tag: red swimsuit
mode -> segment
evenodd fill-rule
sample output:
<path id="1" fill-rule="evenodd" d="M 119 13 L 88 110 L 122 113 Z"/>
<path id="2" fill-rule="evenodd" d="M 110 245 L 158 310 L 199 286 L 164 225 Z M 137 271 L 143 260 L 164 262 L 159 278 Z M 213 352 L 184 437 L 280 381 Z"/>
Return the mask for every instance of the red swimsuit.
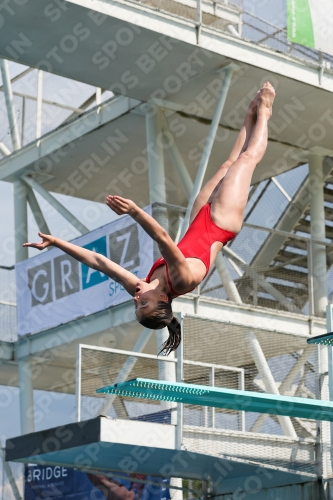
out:
<path id="1" fill-rule="evenodd" d="M 205 277 L 208 273 L 210 268 L 210 259 L 211 247 L 215 241 L 219 241 L 224 245 L 235 237 L 237 233 L 235 233 L 222 229 L 215 224 L 211 218 L 210 211 L 210 204 L 207 204 L 203 206 L 195 218 L 182 239 L 177 246 L 181 251 L 185 258 L 197 258 L 203 262 L 206 268 L 206 272 Z M 170 291 L 173 295 L 178 296 L 177 292 L 173 289 L 168 270 L 168 266 L 164 258 L 160 257 L 153 265 L 149 273 L 146 278 L 146 282 L 150 283 L 151 278 L 155 270 L 162 265 L 166 265 L 166 274 Z"/>

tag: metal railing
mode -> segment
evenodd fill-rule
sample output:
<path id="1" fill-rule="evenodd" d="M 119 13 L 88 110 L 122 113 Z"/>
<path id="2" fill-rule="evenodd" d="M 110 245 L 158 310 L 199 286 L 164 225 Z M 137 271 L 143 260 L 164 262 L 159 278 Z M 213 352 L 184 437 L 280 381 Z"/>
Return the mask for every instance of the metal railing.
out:
<path id="1" fill-rule="evenodd" d="M 0 88 L 0 107 L 8 117 L 8 124 L 5 120 L 0 128 L 0 153 L 3 157 L 9 155 L 13 150 L 17 150 L 67 122 L 86 112 L 89 107 L 99 105 L 103 99 L 111 97 L 112 93 L 108 92 L 102 97 L 102 90 L 98 88 L 92 90 L 91 86 L 59 77 L 55 77 L 55 82 L 50 85 L 50 81 L 44 82 L 46 78 L 43 71 L 32 68 L 28 68 L 12 78 L 9 73 L 8 65 L 6 60 L 1 60 L 3 84 Z M 77 107 L 73 102 L 80 103 Z M 24 89 L 29 87 L 29 93 Z M 9 108 L 7 102 L 11 103 Z"/>
<path id="2" fill-rule="evenodd" d="M 226 0 L 218 0 L 216 1 L 208 0 L 133 0 L 157 10 L 194 22 L 199 29 L 203 25 L 210 26 L 214 28 L 226 31 L 236 36 L 241 36 L 242 22 L 242 12 L 243 0 L 237 0 L 230 1 Z"/>
<path id="3" fill-rule="evenodd" d="M 111 348 L 104 348 L 87 345 L 78 344 L 76 355 L 76 417 L 77 421 L 101 414 L 101 408 L 103 408 L 102 414 L 109 411 L 115 400 L 115 396 L 106 396 L 105 401 L 94 393 L 99 388 L 104 384 L 117 383 L 134 377 L 157 378 L 161 364 L 172 365 L 173 369 L 165 371 L 170 375 L 169 380 L 180 382 L 191 382 L 198 374 L 198 370 L 204 370 L 208 373 L 207 381 L 210 386 L 218 386 L 217 373 L 233 374 L 237 379 L 237 389 L 244 390 L 245 386 L 245 372 L 243 368 L 183 359 L 183 351 L 181 346 L 177 351 L 177 358 L 150 355 L 139 352 L 122 350 Z M 170 411 L 169 422 L 177 425 L 176 438 L 177 448 L 180 448 L 182 440 L 182 429 L 186 422 L 183 411 L 183 405 L 179 403 L 170 403 L 166 409 L 161 403 L 153 412 L 149 410 L 157 405 L 151 405 L 142 402 L 136 404 L 146 410 L 146 420 L 159 422 L 159 418 L 165 416 L 162 411 Z M 215 409 L 204 406 L 200 408 L 199 427 L 216 429 L 215 416 Z M 245 422 L 244 411 L 238 411 L 238 431 L 245 431 Z M 85 379 L 85 374 L 91 377 L 94 373 L 98 358 L 98 382 Z M 139 419 L 143 420 L 143 415 L 138 407 L 131 416 L 126 417 L 134 420 Z M 114 373 L 115 377 L 106 382 L 113 360 L 116 367 Z M 82 399 L 85 395 L 92 399 L 88 405 L 82 411 Z M 131 369 L 130 374 L 126 371 L 123 376 L 120 375 L 125 367 L 130 361 Z M 96 404 L 96 397 L 100 401 L 100 405 Z M 109 404 L 104 403 L 109 399 Z"/>
<path id="4" fill-rule="evenodd" d="M 289 55 L 298 58 L 317 63 L 322 67 L 328 69 L 333 65 L 333 57 L 314 49 L 290 42 L 287 37 L 287 14 L 285 6 L 282 6 L 283 16 L 279 16 L 278 20 L 271 22 L 245 9 L 243 0 L 149 0 L 132 0 L 146 5 L 147 7 L 180 17 L 193 22 L 197 28 L 198 34 L 198 43 L 200 43 L 200 33 L 203 26 L 222 31 L 228 34 L 272 49 Z M 270 11 L 268 3 L 265 10 Z M 281 17 L 284 18 L 281 24 Z"/>
<path id="5" fill-rule="evenodd" d="M 242 25 L 243 27 L 242 36 L 249 41 L 254 42 L 259 45 L 266 46 L 275 50 L 297 58 L 306 60 L 310 62 L 319 63 L 319 65 L 324 66 L 328 69 L 333 65 L 333 57 L 318 50 L 309 48 L 305 46 L 293 43 L 288 40 L 286 26 L 278 26 L 252 13 L 244 11 L 242 18 Z M 285 18 L 287 15 L 285 12 Z"/>

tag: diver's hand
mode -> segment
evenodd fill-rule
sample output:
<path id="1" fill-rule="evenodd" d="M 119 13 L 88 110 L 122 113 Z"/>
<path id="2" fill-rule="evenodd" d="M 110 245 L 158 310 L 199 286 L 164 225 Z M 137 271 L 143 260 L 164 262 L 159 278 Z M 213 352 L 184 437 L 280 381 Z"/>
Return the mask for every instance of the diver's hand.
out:
<path id="1" fill-rule="evenodd" d="M 39 250 L 42 250 L 54 244 L 55 239 L 54 237 L 50 235 L 46 235 L 40 232 L 37 234 L 43 239 L 41 240 L 43 241 L 34 243 L 28 242 L 23 244 L 23 247 L 31 247 L 35 248 Z"/>
<path id="2" fill-rule="evenodd" d="M 138 207 L 132 200 L 128 199 L 115 195 L 109 195 L 106 199 L 106 203 L 113 211 L 119 215 L 128 214 L 133 217 L 134 216 L 135 216 L 138 211 Z"/>

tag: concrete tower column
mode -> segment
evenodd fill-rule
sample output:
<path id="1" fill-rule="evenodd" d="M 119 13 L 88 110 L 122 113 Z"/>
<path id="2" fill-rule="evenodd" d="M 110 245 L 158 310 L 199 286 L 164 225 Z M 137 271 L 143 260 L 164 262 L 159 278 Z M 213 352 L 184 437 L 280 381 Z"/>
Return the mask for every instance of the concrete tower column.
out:
<path id="1" fill-rule="evenodd" d="M 27 189 L 25 185 L 21 180 L 15 181 L 13 186 L 14 206 L 14 213 L 15 235 L 15 262 L 17 263 L 28 258 L 28 248 L 21 245 L 27 241 L 28 232 L 27 211 Z"/>
<path id="2" fill-rule="evenodd" d="M 11 136 L 13 148 L 14 151 L 18 150 L 21 146 L 17 122 L 14 106 L 13 100 L 13 96 L 7 60 L 3 59 L 0 59 L 0 67 L 3 83 L 3 88 L 5 96 L 5 100 L 9 125 Z"/>
<path id="3" fill-rule="evenodd" d="M 33 392 L 33 385 L 31 367 L 31 358 L 25 358 L 18 361 L 19 388 L 20 412 L 21 433 L 26 434 L 34 431 L 34 415 Z M 22 246 L 23 243 L 27 241 L 28 224 L 27 223 L 27 189 L 25 185 L 21 180 L 14 181 L 14 212 L 15 234 L 15 261 L 17 263 L 28 258 L 28 248 Z"/>
<path id="4" fill-rule="evenodd" d="M 148 105 L 146 109 L 146 124 L 147 146 L 149 184 L 150 202 L 152 204 L 156 202 L 166 203 L 165 179 L 164 168 L 163 142 L 162 127 L 162 116 L 161 111 L 156 105 Z"/>
<path id="5" fill-rule="evenodd" d="M 148 158 L 150 203 L 166 203 L 165 175 L 164 168 L 162 117 L 161 111 L 156 105 L 147 106 L 146 113 L 147 152 Z M 176 381 L 175 367 L 173 363 L 159 362 L 159 375 L 161 380 Z M 159 207 L 153 215 L 163 228 L 168 229 L 166 209 Z M 157 347 L 158 351 L 168 337 L 168 330 L 165 328 L 161 330 L 156 330 Z M 158 258 L 160 255 L 157 245 L 154 243 L 154 259 Z M 172 408 L 175 404 L 162 402 L 162 405 L 166 408 Z M 173 353 L 169 355 L 173 357 Z"/>
<path id="6" fill-rule="evenodd" d="M 24 358 L 18 360 L 19 384 L 20 410 L 20 417 L 21 435 L 26 434 L 34 432 L 34 411 L 33 388 L 32 365 L 31 367 L 32 362 L 31 358 Z"/>
<path id="7" fill-rule="evenodd" d="M 311 229 L 311 237 L 315 239 L 325 241 L 325 224 L 324 193 L 323 186 L 324 180 L 323 173 L 322 158 L 320 155 L 311 153 L 309 159 L 309 186 L 311 190 L 310 203 Z M 327 280 L 326 257 L 326 249 L 324 245 L 317 244 L 313 244 L 312 248 L 312 252 L 313 270 L 312 268 L 314 287 L 314 312 L 316 316 L 324 317 L 326 313 L 326 307 L 328 302 L 327 295 Z"/>

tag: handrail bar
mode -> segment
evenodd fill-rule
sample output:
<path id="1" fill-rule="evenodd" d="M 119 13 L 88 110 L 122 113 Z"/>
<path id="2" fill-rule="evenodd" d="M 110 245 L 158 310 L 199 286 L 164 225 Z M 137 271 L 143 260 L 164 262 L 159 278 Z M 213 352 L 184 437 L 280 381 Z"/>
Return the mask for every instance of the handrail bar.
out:
<path id="1" fill-rule="evenodd" d="M 187 360 L 183 360 L 183 363 L 192 365 L 205 367 L 212 368 L 222 369 L 226 371 L 230 371 L 237 372 L 241 373 L 244 372 L 244 368 L 233 367 L 224 365 L 219 365 L 211 363 L 200 362 Z"/>
<path id="2" fill-rule="evenodd" d="M 310 242 L 327 246 L 328 247 L 333 247 L 333 243 L 326 242 L 322 240 L 315 239 L 310 237 L 301 236 L 294 233 L 291 233 L 284 231 L 276 229 L 268 228 L 244 222 L 242 226 L 257 230 L 261 230 L 274 234 L 276 234 L 290 238 L 301 240 L 305 242 Z"/>
<path id="3" fill-rule="evenodd" d="M 164 356 L 158 356 L 132 351 L 122 350 L 114 348 L 108 348 L 84 344 L 80 344 L 81 349 L 88 349 L 97 351 L 106 352 L 124 355 L 133 357 L 137 357 L 149 359 L 153 359 L 159 361 L 165 361 L 175 363 L 177 363 L 177 358 L 168 358 Z M 186 364 L 211 368 L 213 367 L 218 369 L 222 369 L 226 371 L 232 371 L 241 373 L 245 370 L 243 368 L 226 366 L 227 365 L 221 365 L 196 361 L 187 360 L 183 360 L 183 363 Z"/>

